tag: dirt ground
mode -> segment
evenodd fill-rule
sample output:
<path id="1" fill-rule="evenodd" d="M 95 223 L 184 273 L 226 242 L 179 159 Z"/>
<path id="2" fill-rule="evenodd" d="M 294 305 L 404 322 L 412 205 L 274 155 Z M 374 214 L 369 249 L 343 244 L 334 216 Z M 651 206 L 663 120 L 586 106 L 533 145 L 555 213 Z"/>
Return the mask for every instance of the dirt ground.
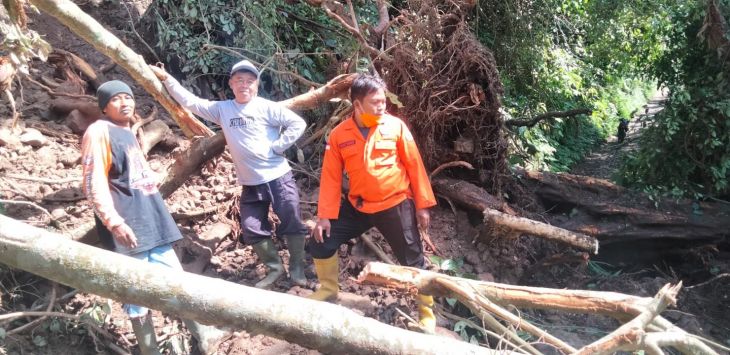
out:
<path id="1" fill-rule="evenodd" d="M 513 240 L 486 240 L 481 237 L 479 224 L 467 211 L 453 210 L 441 200 L 440 205 L 433 209 L 430 235 L 445 260 L 456 261 L 448 272 L 466 277 L 512 284 L 561 288 L 613 291 L 641 296 L 653 296 L 665 283 L 683 281 L 686 288 L 681 292 L 677 308 L 666 311 L 664 316 L 687 331 L 730 346 L 730 284 L 725 276 L 730 272 L 730 250 L 722 246 L 713 246 L 645 259 L 632 263 L 610 255 L 600 255 L 589 262 L 577 259 L 551 261 L 554 256 L 564 254 L 566 247 L 536 238 L 523 237 Z M 36 147 L 20 143 L 0 146 L 0 199 L 33 202 L 40 207 L 5 202 L 0 213 L 34 224 L 72 235 L 85 223 L 93 220 L 91 208 L 85 203 L 80 189 L 79 136 L 73 134 L 60 117 L 55 117 L 47 108 L 51 98 L 46 91 L 24 79 L 13 90 L 23 116 L 17 130 L 6 129 L 18 137 L 27 128 L 39 128 L 48 142 Z M 251 249 L 237 241 L 235 223 L 231 217 L 240 189 L 236 184 L 232 163 L 224 156 L 212 161 L 166 200 L 170 211 L 181 215 L 220 206 L 215 212 L 195 217 L 178 217 L 178 223 L 186 238 L 175 247 L 187 270 L 250 286 L 263 276 L 264 271 Z M 119 303 L 92 295 L 79 293 L 57 301 L 55 310 L 92 319 L 104 332 L 90 331 L 82 323 L 60 319 L 46 320 L 33 329 L 0 339 L 0 354 L 81 354 L 114 353 L 108 344 L 134 353 L 134 336 Z M 356 240 L 340 250 L 340 285 L 346 296 L 342 303 L 362 314 L 399 327 L 406 327 L 407 320 L 398 310 L 417 318 L 413 297 L 377 287 L 357 284 L 354 280 L 367 262 L 378 259 L 360 242 Z M 619 324 L 610 318 L 546 311 L 525 311 L 521 316 L 576 347 L 587 344 L 615 329 Z M 20 271 L 0 267 L 0 313 L 31 309 L 45 302 L 54 286 L 57 299 L 73 291 Z M 30 27 L 42 34 L 53 47 L 73 52 L 97 69 L 111 62 L 51 17 L 42 14 L 32 16 Z M 317 352 L 273 338 L 240 332 L 221 346 L 217 354 L 308 354 Z M 618 163 L 619 152 L 633 145 L 643 120 L 634 120 L 626 143 L 620 146 L 609 141 L 574 171 L 608 178 Z M 154 312 L 158 339 L 169 353 L 198 353 L 179 319 Z M 104 2 L 100 8 L 87 4 L 84 8 L 96 19 L 115 19 L 104 24 L 133 47 L 133 35 L 123 20 L 128 14 L 115 3 Z M 453 333 L 454 323 L 442 314 L 472 317 L 462 305 L 451 306 L 448 300 L 439 299 L 441 335 L 469 338 L 477 332 L 473 328 Z M 318 183 L 311 173 L 294 169 L 302 194 L 302 210 L 305 218 L 314 216 Z M 304 296 L 312 292 L 317 282 L 309 259 L 307 273 L 310 283 L 306 288 L 293 287 L 286 278 L 277 282 L 272 290 Z M 162 173 L 172 161 L 171 147 L 153 149 L 149 156 L 152 168 Z M 233 231 L 209 249 L 193 241 L 198 237 L 221 230 Z M 143 117 L 155 103 L 142 89 L 134 87 L 138 110 Z M 31 76 L 36 79 L 54 76 L 54 70 L 49 63 L 34 62 Z M 107 78 L 134 82 L 122 68 L 116 67 L 106 74 Z M 10 108 L 0 104 L 0 126 L 9 127 Z M 174 123 L 160 106 L 159 117 L 181 136 Z M 377 231 L 370 231 L 372 238 L 389 254 L 390 250 Z M 0 328 L 9 332 L 28 321 L 0 323 Z M 286 264 L 289 253 L 282 247 L 280 254 Z M 446 265 L 434 259 L 433 270 Z M 43 177 L 51 182 L 32 181 Z M 111 18 L 110 13 L 122 14 Z"/>

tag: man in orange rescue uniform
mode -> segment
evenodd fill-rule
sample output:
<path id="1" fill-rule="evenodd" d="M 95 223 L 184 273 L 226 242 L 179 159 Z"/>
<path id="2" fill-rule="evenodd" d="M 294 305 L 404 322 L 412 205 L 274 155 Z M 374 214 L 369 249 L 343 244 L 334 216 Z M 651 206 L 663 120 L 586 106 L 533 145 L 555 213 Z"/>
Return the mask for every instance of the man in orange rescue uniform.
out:
<path id="1" fill-rule="evenodd" d="M 329 301 L 336 299 L 338 291 L 338 263 L 337 252 L 340 245 L 374 227 L 378 228 L 390 245 L 400 264 L 420 268 L 425 267 L 419 228 L 427 229 L 430 219 L 428 208 L 437 204 L 419 152 L 412 135 L 403 121 L 386 113 L 385 83 L 377 77 L 361 74 L 353 82 L 350 95 L 354 110 L 353 116 L 341 123 L 332 130 L 325 153 L 322 171 L 318 207 L 318 221 L 313 232 L 314 242 L 308 244 L 321 286 L 310 298 Z M 433 296 L 418 294 L 420 324 L 423 330 L 432 333 L 435 329 L 435 318 L 432 310 Z M 349 191 L 346 199 L 341 199 L 343 180 L 343 168 L 349 178 Z"/>

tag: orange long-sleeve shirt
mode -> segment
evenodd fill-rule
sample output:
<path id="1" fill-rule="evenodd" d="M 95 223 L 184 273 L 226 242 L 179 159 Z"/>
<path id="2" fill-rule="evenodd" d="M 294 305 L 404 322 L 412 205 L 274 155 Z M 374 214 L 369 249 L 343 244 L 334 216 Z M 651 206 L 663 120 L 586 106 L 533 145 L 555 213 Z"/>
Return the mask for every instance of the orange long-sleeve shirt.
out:
<path id="1" fill-rule="evenodd" d="M 395 206 L 407 198 L 413 198 L 416 209 L 423 209 L 437 204 L 419 152 L 412 135 L 403 121 L 396 117 L 385 114 L 377 125 L 370 128 L 367 138 L 364 138 L 353 117 L 346 120 L 332 130 L 325 153 L 321 177 L 318 207 L 318 218 L 337 219 L 339 212 L 343 170 L 347 173 L 350 183 L 348 198 L 354 207 L 363 213 L 375 213 Z"/>

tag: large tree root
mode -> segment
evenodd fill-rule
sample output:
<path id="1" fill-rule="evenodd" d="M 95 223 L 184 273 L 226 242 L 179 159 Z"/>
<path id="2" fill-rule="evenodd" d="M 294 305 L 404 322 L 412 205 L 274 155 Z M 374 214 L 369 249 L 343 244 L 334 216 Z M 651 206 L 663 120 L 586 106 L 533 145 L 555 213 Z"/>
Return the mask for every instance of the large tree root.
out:
<path id="1" fill-rule="evenodd" d="M 654 354 L 658 346 L 670 346 L 688 354 L 716 354 L 707 344 L 677 327 L 659 315 L 669 304 L 673 304 L 682 283 L 673 287 L 665 286 L 655 298 L 646 298 L 611 292 L 554 289 L 535 287 L 516 286 L 465 279 L 413 268 L 377 263 L 369 263 L 358 277 L 359 282 L 376 284 L 413 293 L 420 292 L 436 296 L 455 297 L 478 315 L 497 332 L 503 332 L 504 328 L 490 319 L 494 315 L 514 326 L 524 330 L 568 353 L 592 354 L 597 353 L 609 353 L 619 350 L 645 350 Z M 569 312 L 608 315 L 626 324 L 607 336 L 583 348 L 578 350 L 509 312 L 505 307 L 514 307 L 528 309 L 549 309 Z M 511 337 L 516 342 L 520 341 Z"/>

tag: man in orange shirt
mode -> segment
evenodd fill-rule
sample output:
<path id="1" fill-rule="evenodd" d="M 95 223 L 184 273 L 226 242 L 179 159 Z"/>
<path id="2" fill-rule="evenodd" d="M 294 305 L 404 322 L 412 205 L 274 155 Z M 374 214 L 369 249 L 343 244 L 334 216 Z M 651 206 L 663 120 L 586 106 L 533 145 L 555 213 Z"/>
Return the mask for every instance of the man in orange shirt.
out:
<path id="1" fill-rule="evenodd" d="M 368 75 L 360 75 L 353 82 L 350 96 L 354 111 L 353 116 L 344 121 L 332 130 L 325 152 L 321 178 L 318 208 L 318 221 L 313 232 L 315 242 L 308 245 L 322 287 L 309 298 L 320 300 L 335 300 L 339 291 L 338 280 L 339 271 L 337 253 L 340 245 L 374 227 L 378 228 L 390 245 L 400 264 L 420 268 L 424 268 L 424 258 L 419 230 L 428 228 L 430 217 L 428 209 L 437 204 L 419 152 L 412 135 L 403 121 L 386 113 L 385 83 L 378 78 Z M 435 330 L 435 320 L 432 309 L 433 297 L 418 294 L 420 324 L 427 333 Z M 349 176 L 349 191 L 346 198 L 342 200 L 343 170 Z"/>

